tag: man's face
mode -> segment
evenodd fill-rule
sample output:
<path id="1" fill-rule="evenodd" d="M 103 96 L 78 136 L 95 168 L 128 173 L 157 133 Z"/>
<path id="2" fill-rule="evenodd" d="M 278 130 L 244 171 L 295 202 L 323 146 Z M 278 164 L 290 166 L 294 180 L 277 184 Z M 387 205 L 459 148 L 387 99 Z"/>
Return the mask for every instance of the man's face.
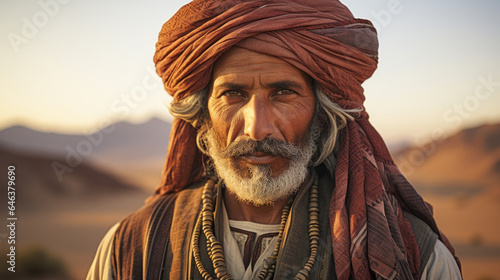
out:
<path id="1" fill-rule="evenodd" d="M 226 148 L 230 153 L 224 153 L 225 164 L 223 168 L 228 168 L 242 178 L 255 177 L 260 170 L 268 175 L 257 175 L 276 178 L 285 173 L 299 157 L 309 140 L 309 126 L 314 115 L 315 105 L 315 97 L 313 92 L 311 79 L 306 74 L 279 58 L 258 53 L 240 48 L 234 47 L 219 58 L 213 69 L 213 77 L 210 87 L 210 94 L 208 102 L 208 108 L 212 126 L 209 132 L 213 134 L 213 143 L 209 143 L 209 153 L 214 159 L 214 148 L 218 154 Z M 270 139 L 279 141 L 271 141 L 269 145 L 253 149 L 259 140 L 265 142 Z M 306 161 L 305 166 L 310 161 L 310 153 L 301 161 Z M 222 169 L 218 165 L 216 160 L 216 169 Z"/>

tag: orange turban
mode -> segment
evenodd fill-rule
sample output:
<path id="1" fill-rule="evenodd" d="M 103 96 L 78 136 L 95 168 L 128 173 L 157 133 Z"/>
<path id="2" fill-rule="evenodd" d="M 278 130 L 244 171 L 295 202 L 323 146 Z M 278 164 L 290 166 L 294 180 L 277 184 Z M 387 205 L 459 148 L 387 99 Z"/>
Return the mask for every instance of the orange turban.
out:
<path id="1" fill-rule="evenodd" d="M 361 84 L 372 75 L 377 66 L 378 44 L 376 31 L 371 22 L 361 19 L 355 19 L 347 7 L 335 0 L 261 0 L 254 1 L 232 0 L 196 0 L 181 8 L 163 27 L 159 35 L 154 61 L 168 93 L 177 101 L 208 86 L 215 61 L 226 51 L 234 46 L 278 57 L 306 73 L 317 82 L 321 90 L 334 102 L 345 108 L 361 108 L 365 98 Z M 353 279 L 389 278 L 396 273 L 403 279 L 420 279 L 420 270 L 418 248 L 408 220 L 403 217 L 402 210 L 412 213 L 428 224 L 440 237 L 453 253 L 453 249 L 444 235 L 440 234 L 429 207 L 399 171 L 392 159 L 383 140 L 368 120 L 368 115 L 364 112 L 353 121 L 349 121 L 345 130 L 339 137 L 339 151 L 335 173 L 335 186 L 329 209 L 330 224 L 336 271 L 338 279 Z M 202 156 L 196 145 L 196 129 L 182 120 L 174 119 L 162 181 L 156 192 L 158 195 L 179 191 L 191 184 L 201 180 L 203 169 Z"/>

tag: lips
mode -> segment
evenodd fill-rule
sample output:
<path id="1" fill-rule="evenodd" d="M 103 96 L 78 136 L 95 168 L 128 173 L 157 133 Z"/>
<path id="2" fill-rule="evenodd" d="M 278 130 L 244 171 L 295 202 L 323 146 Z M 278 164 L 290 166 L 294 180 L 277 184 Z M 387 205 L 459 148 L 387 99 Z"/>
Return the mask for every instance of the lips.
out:
<path id="1" fill-rule="evenodd" d="M 257 152 L 253 153 L 249 153 L 242 156 L 241 157 L 242 159 L 248 163 L 256 165 L 264 165 L 271 164 L 278 157 L 267 153 L 261 152 Z"/>

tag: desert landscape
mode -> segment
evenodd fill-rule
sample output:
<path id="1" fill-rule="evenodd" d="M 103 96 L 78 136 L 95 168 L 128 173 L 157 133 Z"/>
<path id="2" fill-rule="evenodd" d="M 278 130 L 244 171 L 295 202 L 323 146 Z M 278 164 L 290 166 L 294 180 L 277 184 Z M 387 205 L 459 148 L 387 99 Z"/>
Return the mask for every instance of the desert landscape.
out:
<path id="1" fill-rule="evenodd" d="M 417 147 L 410 147 L 393 153 L 394 158 L 406 176 L 414 185 L 428 202 L 433 205 L 435 217 L 442 230 L 453 243 L 462 262 L 464 279 L 500 279 L 500 124 L 491 124 L 462 130 L 449 137 Z"/>
<path id="2" fill-rule="evenodd" d="M 141 124 L 117 123 L 109 133 L 97 132 L 92 135 L 66 135 L 42 132 L 19 126 L 0 131 L 0 168 L 5 171 L 10 164 L 16 166 L 16 214 L 18 218 L 16 232 L 18 279 L 83 279 L 91 262 L 99 241 L 111 226 L 142 205 L 147 197 L 151 195 L 159 179 L 167 147 L 170 124 L 157 119 Z M 489 124 L 460 131 L 448 137 L 420 146 L 405 146 L 393 150 L 393 156 L 405 174 L 427 201 L 433 205 L 435 216 L 441 228 L 453 243 L 462 262 L 464 279 L 481 280 L 500 279 L 500 124 Z M 0 233 L 0 243 L 3 252 L 7 250 L 7 232 L 4 228 Z M 90 153 L 82 148 L 87 142 L 91 144 Z M 6 185 L 7 176 L 0 176 L 1 185 Z M 0 213 L 4 221 L 7 210 Z M 2 202 L 6 204 L 6 196 L 1 196 Z M 0 274 L 0 278 L 5 279 L 6 274 Z M 38 264 L 43 259 L 42 265 Z"/>

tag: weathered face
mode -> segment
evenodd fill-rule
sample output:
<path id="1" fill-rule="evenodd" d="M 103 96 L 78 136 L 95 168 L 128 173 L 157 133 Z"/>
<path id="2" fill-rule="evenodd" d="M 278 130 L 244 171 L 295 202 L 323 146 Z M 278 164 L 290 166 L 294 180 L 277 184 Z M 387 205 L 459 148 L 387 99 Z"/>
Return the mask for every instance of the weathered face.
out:
<path id="1" fill-rule="evenodd" d="M 279 58 L 258 53 L 241 48 L 235 47 L 225 53 L 214 66 L 209 98 L 208 103 L 208 108 L 214 133 L 220 148 L 224 148 L 236 141 L 245 140 L 262 140 L 269 138 L 285 141 L 297 146 L 305 145 L 308 139 L 308 129 L 314 114 L 315 106 L 315 100 L 310 77 L 298 69 Z M 289 167 L 291 159 L 284 156 L 274 155 L 264 152 L 254 152 L 231 158 L 231 167 L 245 174 L 247 170 L 253 166 L 265 165 L 270 167 L 271 177 L 276 177 Z"/>

